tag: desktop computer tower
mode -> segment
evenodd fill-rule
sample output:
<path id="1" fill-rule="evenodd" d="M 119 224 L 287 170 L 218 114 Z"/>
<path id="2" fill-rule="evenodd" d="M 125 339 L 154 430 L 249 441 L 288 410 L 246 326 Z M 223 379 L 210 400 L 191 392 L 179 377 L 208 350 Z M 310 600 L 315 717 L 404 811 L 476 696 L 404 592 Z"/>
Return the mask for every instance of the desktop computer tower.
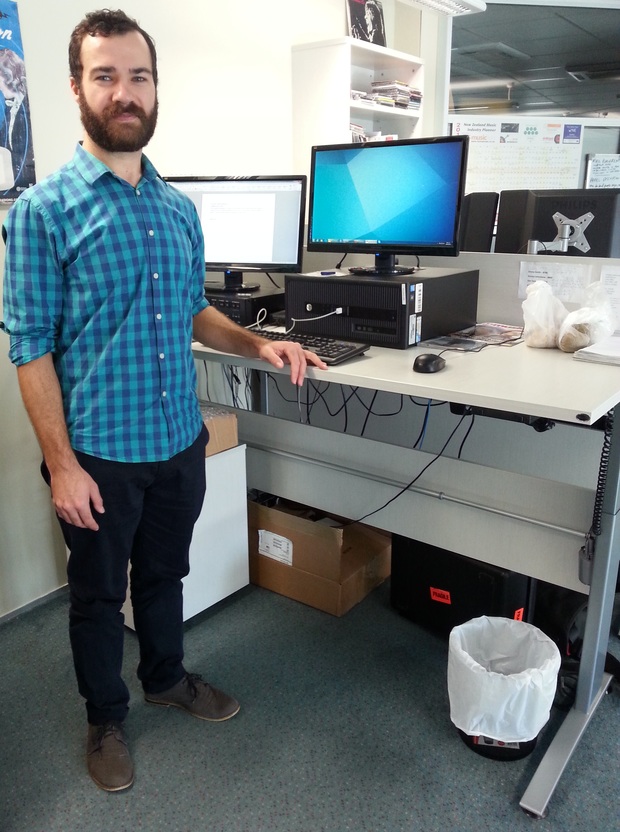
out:
<path id="1" fill-rule="evenodd" d="M 478 270 L 464 271 L 430 268 L 405 276 L 321 276 L 298 274 L 285 276 L 285 304 L 287 329 L 294 325 L 297 332 L 366 343 L 371 345 L 405 349 L 427 339 L 448 334 L 475 325 L 477 312 Z"/>
<path id="2" fill-rule="evenodd" d="M 262 324 L 268 323 L 272 313 L 284 310 L 285 304 L 284 289 L 278 288 L 262 288 L 253 292 L 238 293 L 212 290 L 207 283 L 205 289 L 205 296 L 209 303 L 241 326 L 246 327 L 256 323 L 260 314 Z M 261 316 L 261 310 L 265 310 L 266 317 Z"/>
<path id="3" fill-rule="evenodd" d="M 529 612 L 531 578 L 509 570 L 481 562 L 393 533 L 390 598 L 392 606 L 401 614 L 427 628 L 447 636 L 454 626 L 482 615 L 495 616 L 527 620 Z"/>

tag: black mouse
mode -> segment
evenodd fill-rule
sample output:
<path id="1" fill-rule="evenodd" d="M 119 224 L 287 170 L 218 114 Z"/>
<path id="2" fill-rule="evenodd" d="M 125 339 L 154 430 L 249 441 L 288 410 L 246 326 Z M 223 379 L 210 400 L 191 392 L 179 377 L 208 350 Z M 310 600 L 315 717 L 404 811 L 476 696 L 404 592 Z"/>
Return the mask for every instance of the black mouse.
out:
<path id="1" fill-rule="evenodd" d="M 426 373 L 434 373 L 440 371 L 446 366 L 446 360 L 437 354 L 425 353 L 417 356 L 414 361 L 413 365 L 413 369 L 415 372 Z"/>

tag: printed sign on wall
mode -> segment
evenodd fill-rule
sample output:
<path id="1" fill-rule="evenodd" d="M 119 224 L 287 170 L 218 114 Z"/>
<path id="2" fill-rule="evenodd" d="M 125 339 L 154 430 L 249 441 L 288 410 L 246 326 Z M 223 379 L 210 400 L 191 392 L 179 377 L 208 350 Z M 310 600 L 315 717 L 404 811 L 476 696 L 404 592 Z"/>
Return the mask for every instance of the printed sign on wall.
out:
<path id="1" fill-rule="evenodd" d="M 560 120 L 547 120 L 543 118 L 518 119 L 505 117 L 474 117 L 451 120 L 451 135 L 466 134 L 470 136 L 467 172 L 466 192 L 499 191 L 510 189 L 562 189 L 579 187 L 579 177 L 583 138 L 583 128 L 581 124 Z"/>

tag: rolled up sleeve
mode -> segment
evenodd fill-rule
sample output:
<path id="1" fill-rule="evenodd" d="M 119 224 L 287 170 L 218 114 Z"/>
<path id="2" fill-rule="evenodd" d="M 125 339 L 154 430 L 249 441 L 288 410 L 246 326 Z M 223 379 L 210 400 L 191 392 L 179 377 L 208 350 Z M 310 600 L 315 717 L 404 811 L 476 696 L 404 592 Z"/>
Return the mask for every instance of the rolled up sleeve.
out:
<path id="1" fill-rule="evenodd" d="M 63 294 L 62 270 L 59 265 L 56 241 L 50 230 L 50 224 L 43 210 L 32 203 L 30 199 L 22 197 L 12 206 L 2 230 L 6 246 L 3 298 L 3 317 L 2 328 L 10 337 L 9 358 L 14 365 L 25 364 L 55 350 L 59 322 L 62 316 Z"/>

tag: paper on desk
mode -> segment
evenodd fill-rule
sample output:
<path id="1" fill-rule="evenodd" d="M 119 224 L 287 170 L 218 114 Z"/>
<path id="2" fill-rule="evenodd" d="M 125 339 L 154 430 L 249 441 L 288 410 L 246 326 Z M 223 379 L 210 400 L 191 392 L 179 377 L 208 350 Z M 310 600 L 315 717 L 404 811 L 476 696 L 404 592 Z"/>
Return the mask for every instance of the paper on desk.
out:
<path id="1" fill-rule="evenodd" d="M 560 262 L 544 256 L 534 261 L 522 261 L 520 265 L 519 288 L 519 298 L 525 299 L 527 295 L 527 287 L 537 281 L 543 281 L 551 286 L 554 296 L 564 302 L 581 304 L 586 287 L 591 283 L 592 267 L 588 265 L 565 262 Z"/>
<path id="2" fill-rule="evenodd" d="M 620 325 L 620 265 L 607 265 L 601 267 L 600 280 L 605 290 L 610 302 L 613 311 L 616 318 L 616 325 Z"/>
<path id="3" fill-rule="evenodd" d="M 597 363 L 615 364 L 620 364 L 620 331 L 616 331 L 612 335 L 586 347 L 580 349 L 573 353 L 573 357 L 579 360 L 590 361 Z"/>

